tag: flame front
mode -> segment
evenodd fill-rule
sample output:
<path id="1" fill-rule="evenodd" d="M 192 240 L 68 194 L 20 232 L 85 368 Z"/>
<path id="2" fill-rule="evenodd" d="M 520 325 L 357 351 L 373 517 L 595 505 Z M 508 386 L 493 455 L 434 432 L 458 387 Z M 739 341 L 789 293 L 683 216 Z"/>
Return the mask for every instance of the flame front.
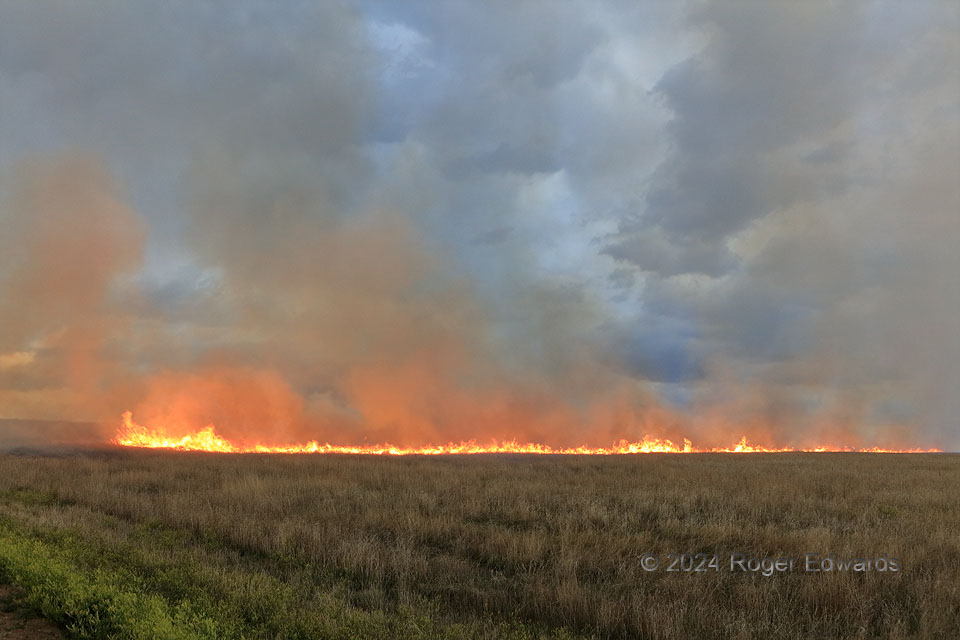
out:
<path id="1" fill-rule="evenodd" d="M 620 440 L 607 447 L 580 446 L 569 448 L 556 448 L 543 444 L 508 441 L 483 444 L 473 441 L 413 447 L 399 447 L 389 444 L 365 445 L 334 445 L 312 441 L 304 444 L 278 445 L 236 443 L 217 435 L 212 425 L 183 436 L 172 436 L 163 430 L 146 428 L 133 422 L 132 412 L 123 413 L 123 424 L 112 443 L 126 447 L 172 449 L 182 451 L 195 451 L 229 453 L 285 453 L 289 454 L 320 453 L 382 455 L 437 455 L 505 453 L 553 455 L 609 455 L 655 453 L 751 453 L 806 452 L 930 453 L 942 451 L 938 449 L 899 449 L 839 447 L 822 446 L 814 448 L 771 448 L 748 444 L 746 435 L 730 447 L 708 448 L 695 447 L 689 439 L 684 438 L 682 446 L 666 439 L 646 437 L 639 441 Z"/>

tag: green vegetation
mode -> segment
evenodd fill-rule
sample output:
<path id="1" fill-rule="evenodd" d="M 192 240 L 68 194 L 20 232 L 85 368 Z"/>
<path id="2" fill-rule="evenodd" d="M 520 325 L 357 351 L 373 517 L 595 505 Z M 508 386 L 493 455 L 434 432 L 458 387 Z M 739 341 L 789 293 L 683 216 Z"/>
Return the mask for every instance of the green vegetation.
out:
<path id="1" fill-rule="evenodd" d="M 218 638 L 222 636 L 217 625 L 192 609 L 189 601 L 184 600 L 174 609 L 160 596 L 144 594 L 125 574 L 95 569 L 88 573 L 80 569 L 71 559 L 68 545 L 66 549 L 23 536 L 6 526 L 0 526 L 0 562 L 9 578 L 26 587 L 25 600 L 48 617 L 63 624 L 69 631 L 82 638 L 104 638 L 123 637 L 147 640 L 185 640 L 193 638 Z"/>
<path id="2" fill-rule="evenodd" d="M 79 638 L 451 638 L 953 638 L 960 622 L 960 455 L 803 454 L 592 457 L 479 457 L 227 456 L 126 451 L 58 456 L 0 456 L 0 577 L 22 586 L 24 600 Z M 648 551 L 662 558 L 670 552 L 802 557 L 807 551 L 841 558 L 886 556 L 901 559 L 900 572 L 755 573 L 724 570 L 695 573 L 642 570 L 641 557 Z"/>

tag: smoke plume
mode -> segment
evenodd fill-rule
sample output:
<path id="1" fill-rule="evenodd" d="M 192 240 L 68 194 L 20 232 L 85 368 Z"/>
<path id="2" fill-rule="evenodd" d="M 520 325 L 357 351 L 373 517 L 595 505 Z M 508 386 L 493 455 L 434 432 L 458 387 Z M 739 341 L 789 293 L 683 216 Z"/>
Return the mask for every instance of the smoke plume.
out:
<path id="1" fill-rule="evenodd" d="M 193 2 L 4 4 L 0 15 L 0 418 L 96 423 L 107 440 L 126 409 L 142 424 L 187 432 L 211 424 L 229 438 L 279 443 L 310 440 L 408 445 L 497 438 L 570 446 L 652 436 L 722 447 L 741 438 L 776 446 L 960 446 L 957 429 L 960 340 L 953 326 L 960 313 L 960 186 L 960 52 L 956 38 L 960 9 L 946 3 L 712 3 L 445 3 L 354 1 L 268 7 L 242 1 L 220 9 Z M 24 429 L 8 424 L 8 440 L 15 445 Z"/>

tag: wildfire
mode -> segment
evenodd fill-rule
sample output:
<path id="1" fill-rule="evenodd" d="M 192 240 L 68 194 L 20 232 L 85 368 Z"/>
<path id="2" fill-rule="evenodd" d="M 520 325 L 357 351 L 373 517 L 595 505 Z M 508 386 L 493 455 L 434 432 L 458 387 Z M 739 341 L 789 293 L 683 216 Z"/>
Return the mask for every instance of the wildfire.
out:
<path id="1" fill-rule="evenodd" d="M 123 424 L 113 442 L 124 447 L 171 449 L 182 451 L 195 451 L 229 453 L 283 453 L 296 454 L 319 453 L 379 455 L 437 455 L 507 453 L 553 455 L 609 455 L 655 453 L 738 453 L 811 452 L 925 453 L 942 451 L 938 449 L 898 449 L 835 447 L 819 447 L 811 449 L 769 448 L 749 444 L 745 436 L 729 447 L 717 448 L 696 448 L 686 437 L 681 445 L 666 439 L 644 437 L 641 441 L 632 442 L 621 440 L 607 447 L 591 447 L 555 448 L 548 445 L 510 441 L 482 444 L 472 441 L 416 447 L 399 447 L 389 444 L 365 445 L 334 445 L 312 441 L 304 444 L 282 445 L 268 445 L 260 443 L 236 443 L 219 436 L 211 425 L 186 435 L 174 437 L 162 429 L 152 429 L 133 423 L 132 412 L 123 413 Z"/>

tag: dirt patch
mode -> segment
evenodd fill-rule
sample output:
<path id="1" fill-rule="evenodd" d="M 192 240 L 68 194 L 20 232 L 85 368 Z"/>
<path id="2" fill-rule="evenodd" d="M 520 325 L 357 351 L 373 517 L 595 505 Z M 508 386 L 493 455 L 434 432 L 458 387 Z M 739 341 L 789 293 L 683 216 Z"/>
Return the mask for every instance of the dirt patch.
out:
<path id="1" fill-rule="evenodd" d="M 65 640 L 66 636 L 59 628 L 49 621 L 39 616 L 34 612 L 19 605 L 16 600 L 17 589 L 10 585 L 0 585 L 0 640 Z"/>

